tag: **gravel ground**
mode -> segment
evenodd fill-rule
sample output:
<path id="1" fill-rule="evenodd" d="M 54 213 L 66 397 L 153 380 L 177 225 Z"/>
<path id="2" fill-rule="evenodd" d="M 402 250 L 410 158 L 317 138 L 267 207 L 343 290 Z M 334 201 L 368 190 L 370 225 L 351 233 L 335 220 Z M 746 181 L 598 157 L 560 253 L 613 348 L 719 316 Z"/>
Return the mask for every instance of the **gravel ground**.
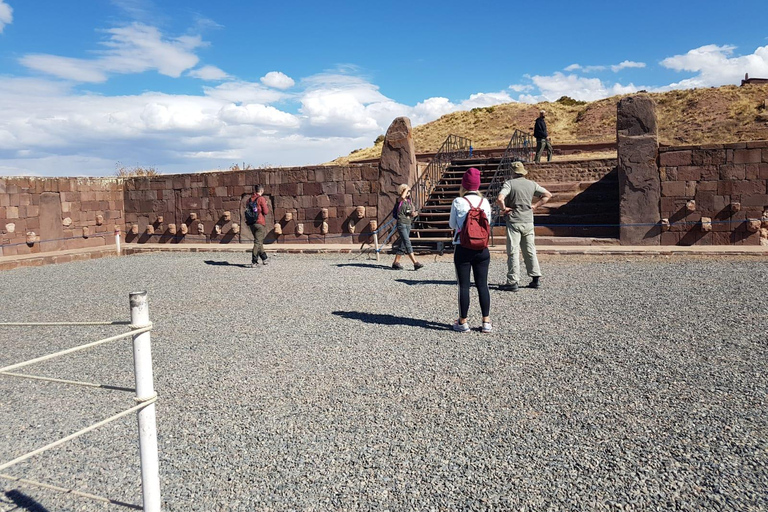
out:
<path id="1" fill-rule="evenodd" d="M 452 262 L 427 260 L 424 270 L 398 272 L 356 255 L 274 255 L 270 266 L 246 270 L 247 254 L 193 253 L 143 255 L 7 271 L 0 274 L 0 321 L 121 320 L 128 318 L 128 292 L 146 289 L 149 293 L 155 373 L 163 508 L 168 511 L 337 510 L 768 510 L 768 390 L 766 322 L 768 278 L 763 260 L 546 258 L 542 290 L 492 291 L 493 334 L 479 333 L 480 313 L 474 293 L 470 314 L 473 332 L 456 334 L 447 328 L 457 314 Z M 1 463 L 133 405 L 130 392 L 97 390 L 4 377 L 0 379 L 0 459 Z M 70 487 L 132 504 L 141 503 L 135 418 L 131 416 L 4 471 L 8 474 Z M 38 365 L 26 372 L 132 388 L 132 353 L 128 339 Z M 120 327 L 0 328 L 0 367 L 123 331 Z M 114 506 L 0 480 L 0 510 L 121 510 Z M 493 259 L 491 275 L 500 283 L 505 270 L 504 259 Z"/>

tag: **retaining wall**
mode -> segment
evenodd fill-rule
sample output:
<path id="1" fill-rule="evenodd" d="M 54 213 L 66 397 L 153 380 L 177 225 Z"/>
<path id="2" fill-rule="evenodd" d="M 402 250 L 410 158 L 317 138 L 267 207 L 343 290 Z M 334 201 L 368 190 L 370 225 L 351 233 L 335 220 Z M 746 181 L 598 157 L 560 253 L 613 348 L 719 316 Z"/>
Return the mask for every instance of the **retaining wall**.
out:
<path id="1" fill-rule="evenodd" d="M 670 223 L 669 230 L 660 234 L 660 245 L 719 245 L 728 244 L 747 245 L 768 244 L 768 219 L 764 219 L 768 205 L 768 140 L 720 145 L 692 146 L 660 148 L 658 162 L 661 187 L 660 215 Z"/>
<path id="2" fill-rule="evenodd" d="M 124 199 L 123 180 L 118 178 L 109 179 L 12 177 L 0 179 L 0 257 L 107 245 L 114 244 L 114 228 L 123 225 Z"/>

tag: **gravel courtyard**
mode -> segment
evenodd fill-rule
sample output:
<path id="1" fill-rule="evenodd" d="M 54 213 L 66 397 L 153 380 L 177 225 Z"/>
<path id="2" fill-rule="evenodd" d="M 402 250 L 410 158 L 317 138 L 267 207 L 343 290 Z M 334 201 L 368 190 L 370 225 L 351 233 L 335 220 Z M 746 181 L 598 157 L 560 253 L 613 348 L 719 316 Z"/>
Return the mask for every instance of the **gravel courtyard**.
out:
<path id="1" fill-rule="evenodd" d="M 148 290 L 153 344 L 163 506 L 167 511 L 344 510 L 691 510 L 768 511 L 768 268 L 764 259 L 542 258 L 542 290 L 491 291 L 494 333 L 481 334 L 479 308 L 473 291 L 469 334 L 448 330 L 456 314 L 456 288 L 451 260 L 422 260 L 428 265 L 418 272 L 389 270 L 390 256 L 379 263 L 358 255 L 274 255 L 267 267 L 245 269 L 248 253 L 188 253 L 142 255 L 0 272 L 0 322 L 128 320 L 128 292 Z M 93 389 L 0 376 L 0 464 L 134 405 L 130 391 Z M 140 505 L 141 501 L 135 414 L 2 472 Z M 133 388 L 132 353 L 129 339 L 26 368 L 25 373 Z M 125 331 L 125 327 L 0 328 L 0 367 Z M 0 480 L 0 511 L 86 511 L 130 509 Z M 506 262 L 499 257 L 490 264 L 494 283 L 501 282 Z"/>

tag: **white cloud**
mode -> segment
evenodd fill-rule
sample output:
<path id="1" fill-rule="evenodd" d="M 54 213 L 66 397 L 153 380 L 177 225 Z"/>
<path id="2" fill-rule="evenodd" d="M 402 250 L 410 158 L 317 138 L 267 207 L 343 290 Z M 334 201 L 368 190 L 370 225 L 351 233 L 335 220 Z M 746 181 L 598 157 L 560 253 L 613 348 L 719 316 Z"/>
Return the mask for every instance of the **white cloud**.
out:
<path id="1" fill-rule="evenodd" d="M 739 82 L 746 72 L 755 77 L 768 77 L 768 46 L 758 47 L 753 54 L 733 57 L 735 46 L 719 46 L 712 44 L 694 49 L 683 55 L 676 55 L 660 61 L 662 66 L 677 71 L 694 72 L 695 76 L 669 85 L 667 89 L 717 86 L 725 84 L 734 84 Z"/>
<path id="2" fill-rule="evenodd" d="M 24 56 L 21 60 L 22 64 L 31 69 L 45 72 L 61 78 L 77 82 L 98 83 L 105 82 L 108 78 L 102 67 L 93 62 L 86 61 L 81 59 L 72 58 L 43 54 L 31 54 Z"/>
<path id="3" fill-rule="evenodd" d="M 533 86 L 529 84 L 514 84 L 507 87 L 511 90 L 515 92 L 525 92 L 533 90 Z"/>
<path id="4" fill-rule="evenodd" d="M 625 60 L 619 64 L 610 66 L 613 72 L 617 72 L 623 69 L 628 68 L 645 68 L 646 64 L 641 62 L 637 62 Z"/>
<path id="5" fill-rule="evenodd" d="M 607 85 L 597 78 L 587 78 L 573 74 L 565 75 L 559 71 L 549 76 L 534 76 L 530 78 L 539 91 L 539 95 L 529 94 L 521 95 L 519 99 L 521 102 L 534 103 L 545 101 L 555 101 L 561 97 L 566 96 L 583 101 L 591 101 L 615 95 L 635 92 L 640 89 L 632 84 L 625 86 L 618 83 Z"/>
<path id="6" fill-rule="evenodd" d="M 6 25 L 12 24 L 13 19 L 13 10 L 4 0 L 0 0 L 0 33 L 2 33 Z"/>
<path id="7" fill-rule="evenodd" d="M 616 72 L 626 68 L 643 68 L 647 65 L 644 63 L 625 60 L 619 64 L 607 66 L 603 65 L 597 65 L 585 66 L 575 63 L 568 66 L 563 70 L 568 72 L 579 71 L 586 73 L 604 71 L 610 68 L 611 71 Z"/>
<path id="8" fill-rule="evenodd" d="M 275 71 L 270 71 L 265 76 L 261 77 L 260 81 L 265 85 L 269 87 L 280 89 L 287 89 L 292 87 L 295 85 L 295 81 L 293 79 L 281 72 Z"/>
<path id="9" fill-rule="evenodd" d="M 251 82 L 235 81 L 227 82 L 215 87 L 203 87 L 205 95 L 213 99 L 233 103 L 255 103 L 266 104 L 276 102 L 284 99 L 289 96 L 284 93 L 266 88 L 260 84 Z"/>
<path id="10" fill-rule="evenodd" d="M 19 61 L 26 67 L 62 78 L 79 82 L 104 82 L 110 73 L 127 74 L 155 70 L 161 74 L 177 78 L 185 71 L 197 65 L 199 59 L 193 52 L 196 48 L 206 45 L 199 36 L 183 36 L 171 39 L 165 39 L 157 28 L 139 23 L 134 23 L 124 27 L 113 28 L 105 31 L 109 35 L 109 39 L 101 43 L 108 49 L 95 52 L 100 56 L 94 59 L 78 59 L 45 54 L 34 54 L 23 56 Z"/>
<path id="11" fill-rule="evenodd" d="M 197 78 L 208 81 L 219 81 L 224 80 L 230 78 L 228 74 L 219 68 L 214 66 L 205 66 L 191 70 L 188 74 L 192 77 Z"/>
<path id="12" fill-rule="evenodd" d="M 259 104 L 252 104 L 241 106 L 230 104 L 223 107 L 219 113 L 219 118 L 229 124 L 252 124 L 297 129 L 300 125 L 300 121 L 296 116 L 279 110 L 271 106 L 267 106 Z"/>

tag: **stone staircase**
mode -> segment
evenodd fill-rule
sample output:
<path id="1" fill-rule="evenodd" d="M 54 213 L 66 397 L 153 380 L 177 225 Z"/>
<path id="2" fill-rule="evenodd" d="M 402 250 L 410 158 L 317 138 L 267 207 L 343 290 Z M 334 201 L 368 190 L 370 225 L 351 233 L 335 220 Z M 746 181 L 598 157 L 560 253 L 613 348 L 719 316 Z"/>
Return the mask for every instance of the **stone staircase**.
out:
<path id="1" fill-rule="evenodd" d="M 554 197 L 533 216 L 538 245 L 579 245 L 618 244 L 619 194 L 617 172 L 613 169 L 598 180 L 570 181 L 545 181 L 535 177 L 536 164 L 526 164 L 532 178 L 552 193 Z M 416 250 L 451 250 L 452 231 L 448 225 L 451 203 L 458 195 L 462 176 L 468 168 L 475 167 L 481 171 L 481 192 L 485 195 L 499 164 L 499 158 L 456 160 L 450 165 L 422 208 L 411 232 L 411 242 Z M 505 229 L 501 219 L 493 229 L 494 243 L 504 245 Z M 495 198 L 487 198 L 493 203 Z"/>

